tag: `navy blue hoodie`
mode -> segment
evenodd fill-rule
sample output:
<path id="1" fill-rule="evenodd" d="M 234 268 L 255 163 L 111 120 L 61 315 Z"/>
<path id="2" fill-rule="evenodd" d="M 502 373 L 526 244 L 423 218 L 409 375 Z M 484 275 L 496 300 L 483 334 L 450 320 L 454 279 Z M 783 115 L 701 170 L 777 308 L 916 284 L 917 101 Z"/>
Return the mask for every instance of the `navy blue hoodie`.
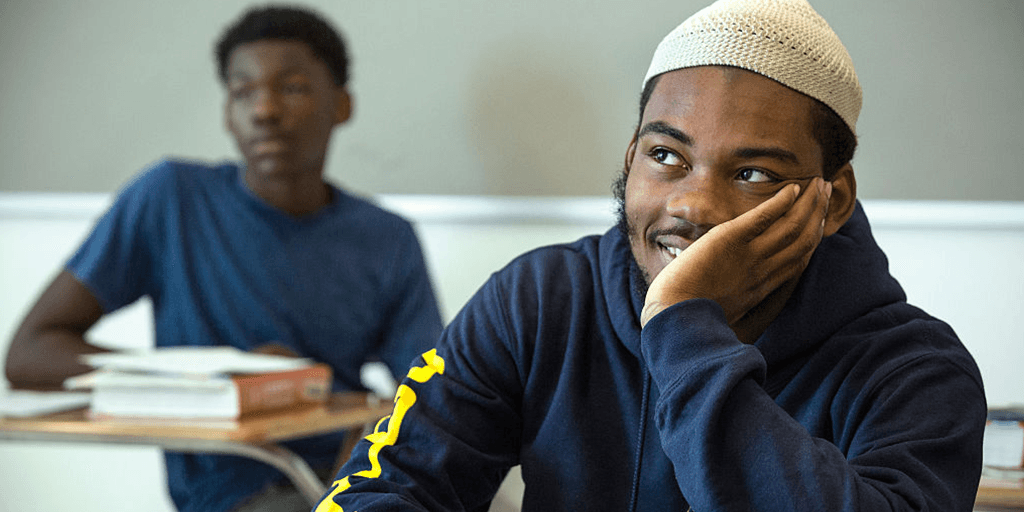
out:
<path id="1" fill-rule="evenodd" d="M 509 468 L 520 463 L 525 484 L 523 511 L 594 510 L 637 511 L 808 511 L 970 511 L 981 470 L 981 446 L 986 407 L 981 378 L 973 360 L 948 325 L 907 304 L 901 286 L 888 274 L 887 259 L 875 243 L 860 205 L 850 221 L 820 245 L 783 311 L 754 345 L 742 344 L 728 326 L 720 306 L 709 300 L 687 300 L 660 313 L 641 331 L 638 319 L 642 302 L 627 239 L 618 231 L 529 252 L 492 276 L 446 329 L 435 351 L 422 355 L 398 390 L 395 412 L 361 443 L 316 511 L 340 510 L 367 512 L 382 510 L 485 511 Z"/>

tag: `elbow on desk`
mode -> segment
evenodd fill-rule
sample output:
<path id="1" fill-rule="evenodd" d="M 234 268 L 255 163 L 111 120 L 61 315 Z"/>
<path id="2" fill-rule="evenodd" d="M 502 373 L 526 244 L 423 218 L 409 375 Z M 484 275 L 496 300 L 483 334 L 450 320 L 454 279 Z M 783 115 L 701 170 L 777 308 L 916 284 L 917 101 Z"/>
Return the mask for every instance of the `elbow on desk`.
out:
<path id="1" fill-rule="evenodd" d="M 87 345 L 83 351 L 66 352 L 56 348 L 48 347 L 46 341 L 36 341 L 37 338 L 29 336 L 22 330 L 12 340 L 5 355 L 4 366 L 4 374 L 11 387 L 15 389 L 44 390 L 62 390 L 64 379 L 90 371 L 92 368 L 79 362 L 77 357 L 82 353 L 102 352 L 108 350 Z"/>
<path id="2" fill-rule="evenodd" d="M 16 337 L 7 348 L 4 359 L 4 374 L 6 379 L 12 388 L 17 389 L 23 389 L 30 388 L 32 384 L 32 370 L 31 366 L 21 354 L 18 348 L 18 341 Z"/>

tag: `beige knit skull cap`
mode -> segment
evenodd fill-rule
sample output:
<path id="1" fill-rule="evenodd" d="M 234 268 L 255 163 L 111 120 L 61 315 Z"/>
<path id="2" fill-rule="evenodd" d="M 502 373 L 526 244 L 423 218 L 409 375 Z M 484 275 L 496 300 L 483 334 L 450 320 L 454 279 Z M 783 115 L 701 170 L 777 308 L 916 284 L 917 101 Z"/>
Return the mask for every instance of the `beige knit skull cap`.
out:
<path id="1" fill-rule="evenodd" d="M 836 112 L 854 133 L 862 102 L 862 92 L 850 56 L 836 34 L 806 0 L 719 0 L 690 17 L 666 36 L 658 46 L 644 81 L 645 86 L 652 77 L 668 71 L 706 65 L 724 65 L 746 69 L 763 75 L 822 102 Z"/>

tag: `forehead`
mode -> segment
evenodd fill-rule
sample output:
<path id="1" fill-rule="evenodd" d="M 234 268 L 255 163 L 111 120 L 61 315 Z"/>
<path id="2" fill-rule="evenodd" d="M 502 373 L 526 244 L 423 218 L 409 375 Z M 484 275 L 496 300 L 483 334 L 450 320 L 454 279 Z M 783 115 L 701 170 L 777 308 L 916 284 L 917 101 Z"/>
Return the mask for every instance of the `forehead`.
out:
<path id="1" fill-rule="evenodd" d="M 672 71 L 661 75 L 644 111 L 642 126 L 655 121 L 664 122 L 690 135 L 699 144 L 749 144 L 761 142 L 787 146 L 817 146 L 813 138 L 813 116 L 814 100 L 773 80 L 758 74 L 737 68 L 718 66 L 703 66 Z"/>
<path id="2" fill-rule="evenodd" d="M 228 59 L 227 70 L 228 79 L 243 77 L 253 78 L 292 72 L 305 73 L 320 76 L 329 76 L 329 71 L 325 63 L 316 57 L 308 45 L 299 41 L 271 39 L 265 39 L 239 44 L 231 52 Z"/>

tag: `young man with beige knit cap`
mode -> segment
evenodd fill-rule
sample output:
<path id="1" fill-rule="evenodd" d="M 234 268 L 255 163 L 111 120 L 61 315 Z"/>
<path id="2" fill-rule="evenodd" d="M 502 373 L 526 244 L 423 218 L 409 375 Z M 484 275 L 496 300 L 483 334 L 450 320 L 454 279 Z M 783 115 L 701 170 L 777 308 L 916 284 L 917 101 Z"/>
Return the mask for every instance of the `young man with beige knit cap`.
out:
<path id="1" fill-rule="evenodd" d="M 525 511 L 596 510 L 635 511 L 971 511 L 979 477 L 986 402 L 976 363 L 946 324 L 907 304 L 901 287 L 891 276 L 857 199 L 852 159 L 862 94 L 849 54 L 824 20 L 803 0 L 722 0 L 692 16 L 659 44 L 643 86 L 640 121 L 625 154 L 625 167 L 614 189 L 621 203 L 619 225 L 603 235 L 528 252 L 492 276 L 447 328 L 437 346 L 413 366 L 396 395 L 394 413 L 359 445 L 316 511 L 485 510 L 510 466 L 522 465 Z"/>

